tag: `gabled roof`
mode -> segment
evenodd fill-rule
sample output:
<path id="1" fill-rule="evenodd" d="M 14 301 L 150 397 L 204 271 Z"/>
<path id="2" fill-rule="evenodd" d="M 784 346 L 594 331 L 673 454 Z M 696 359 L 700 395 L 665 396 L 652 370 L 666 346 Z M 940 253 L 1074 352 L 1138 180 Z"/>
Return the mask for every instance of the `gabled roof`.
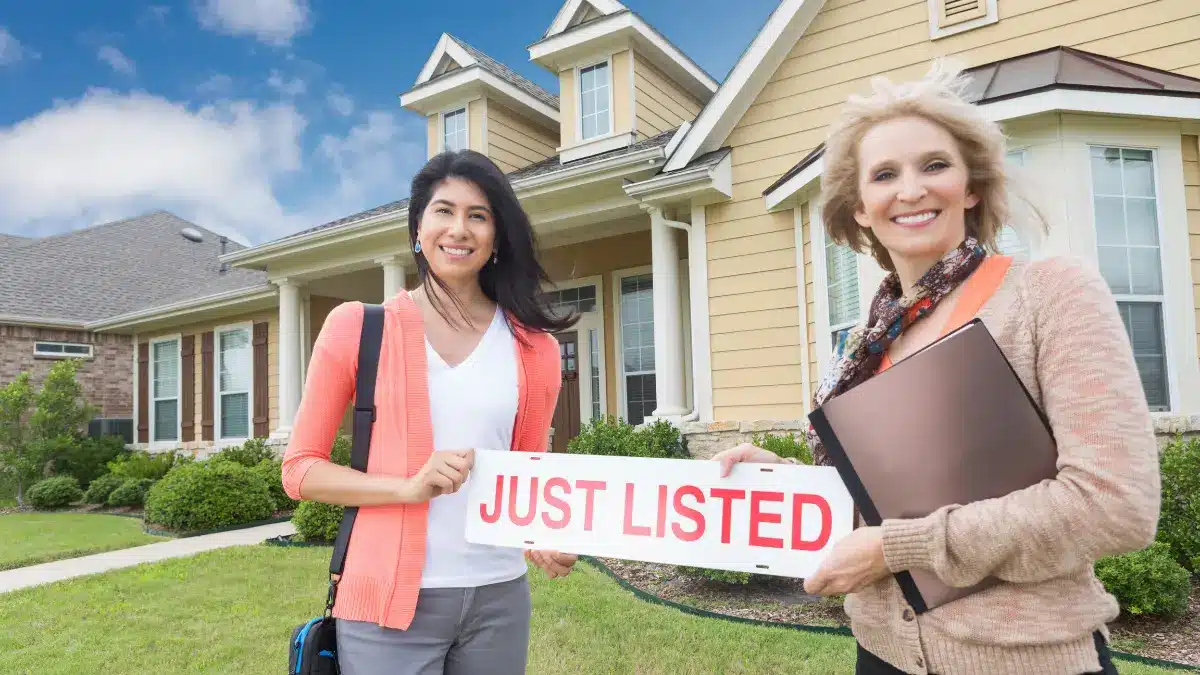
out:
<path id="1" fill-rule="evenodd" d="M 512 89 L 507 93 L 516 100 L 525 102 L 546 117 L 555 119 L 559 108 L 558 97 L 491 57 L 462 40 L 444 32 L 419 74 L 412 89 L 402 96 L 402 105 L 410 106 L 430 96 L 437 96 L 436 92 L 444 86 L 455 88 L 471 82 L 475 79 L 471 74 L 485 73 L 493 79 L 489 83 L 500 89 Z"/>
<path id="2" fill-rule="evenodd" d="M 202 297 L 214 293 L 262 286 L 267 282 L 265 273 L 240 269 L 219 270 L 222 245 L 217 234 L 163 211 L 39 239 L 31 239 L 17 247 L 0 248 L 0 315 L 86 323 L 177 300 Z M 201 234 L 201 241 L 193 241 L 180 233 L 186 228 Z M 233 251 L 243 247 L 227 240 L 225 251 Z"/>
<path id="3" fill-rule="evenodd" d="M 0 250 L 19 247 L 37 241 L 34 239 L 17 235 L 13 235 L 0 233 Z"/>
<path id="4" fill-rule="evenodd" d="M 625 6 L 616 0 L 567 0 L 560 9 L 554 20 L 545 32 L 542 39 L 549 38 L 567 31 L 584 23 L 627 10 Z"/>

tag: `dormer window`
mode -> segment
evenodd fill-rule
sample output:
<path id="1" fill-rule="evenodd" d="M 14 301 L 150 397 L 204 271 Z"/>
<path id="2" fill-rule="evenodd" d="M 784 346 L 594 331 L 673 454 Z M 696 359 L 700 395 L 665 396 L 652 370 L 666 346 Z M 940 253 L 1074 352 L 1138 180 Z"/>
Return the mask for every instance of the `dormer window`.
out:
<path id="1" fill-rule="evenodd" d="M 581 137 L 584 141 L 611 133 L 612 129 L 612 95 L 610 62 L 606 61 L 579 69 L 579 81 Z"/>
<path id="2" fill-rule="evenodd" d="M 443 151 L 455 151 L 467 149 L 469 136 L 467 111 L 465 107 L 443 113 Z"/>

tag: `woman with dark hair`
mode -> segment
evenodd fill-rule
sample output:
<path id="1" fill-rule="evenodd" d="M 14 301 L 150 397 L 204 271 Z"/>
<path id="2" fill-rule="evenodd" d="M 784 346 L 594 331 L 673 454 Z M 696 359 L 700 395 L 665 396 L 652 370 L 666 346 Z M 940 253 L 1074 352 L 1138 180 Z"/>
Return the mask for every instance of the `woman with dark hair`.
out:
<path id="1" fill-rule="evenodd" d="M 561 383 L 558 343 L 550 333 L 572 326 L 577 318 L 555 315 L 541 299 L 545 273 L 538 261 L 531 224 L 503 173 L 486 157 L 470 150 L 436 155 L 413 179 L 409 211 L 409 238 L 420 276 L 420 286 L 387 299 L 376 389 L 377 411 L 366 473 L 333 464 L 329 459 L 334 438 L 353 396 L 363 305 L 357 302 L 343 303 L 329 314 L 315 343 L 303 397 L 283 463 L 283 486 L 291 498 L 360 507 L 334 606 L 341 670 L 347 675 L 525 673 L 531 607 L 526 559 L 555 577 L 568 574 L 577 557 L 552 551 L 528 551 L 471 544 L 465 538 L 467 500 L 463 488 L 478 451 L 545 451 Z"/>

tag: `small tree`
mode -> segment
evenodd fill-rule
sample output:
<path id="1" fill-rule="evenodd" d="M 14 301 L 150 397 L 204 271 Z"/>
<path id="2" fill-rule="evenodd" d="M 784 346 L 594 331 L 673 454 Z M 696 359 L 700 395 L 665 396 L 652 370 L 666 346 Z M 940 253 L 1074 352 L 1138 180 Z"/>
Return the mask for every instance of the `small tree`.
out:
<path id="1" fill-rule="evenodd" d="M 76 436 L 82 428 L 96 413 L 96 409 L 84 401 L 82 387 L 76 378 L 78 359 L 58 361 L 51 369 L 36 398 L 36 408 L 30 420 L 31 431 L 35 439 L 42 442 L 63 442 Z"/>
<path id="2" fill-rule="evenodd" d="M 15 480 L 17 491 L 16 495 L 18 506 L 24 507 L 24 487 L 36 474 L 40 458 L 31 456 L 30 435 L 27 425 L 31 405 L 35 398 L 28 373 L 21 373 L 15 380 L 0 390 L 0 471 L 10 476 Z"/>

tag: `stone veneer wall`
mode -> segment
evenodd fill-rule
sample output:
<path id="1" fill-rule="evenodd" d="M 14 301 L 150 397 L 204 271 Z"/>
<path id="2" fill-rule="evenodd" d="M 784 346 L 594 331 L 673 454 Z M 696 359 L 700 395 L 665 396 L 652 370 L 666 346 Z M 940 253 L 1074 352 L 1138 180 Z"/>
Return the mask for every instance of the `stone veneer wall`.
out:
<path id="1" fill-rule="evenodd" d="M 684 424 L 682 434 L 687 443 L 689 453 L 695 458 L 708 459 L 721 451 L 735 446 L 743 442 L 750 442 L 755 433 L 771 432 L 776 435 L 791 434 L 802 437 L 807 427 L 807 420 L 759 421 L 702 423 L 696 422 Z M 1186 438 L 1200 437 L 1200 414 L 1194 415 L 1154 416 L 1155 432 L 1161 448 L 1181 434 Z"/>

